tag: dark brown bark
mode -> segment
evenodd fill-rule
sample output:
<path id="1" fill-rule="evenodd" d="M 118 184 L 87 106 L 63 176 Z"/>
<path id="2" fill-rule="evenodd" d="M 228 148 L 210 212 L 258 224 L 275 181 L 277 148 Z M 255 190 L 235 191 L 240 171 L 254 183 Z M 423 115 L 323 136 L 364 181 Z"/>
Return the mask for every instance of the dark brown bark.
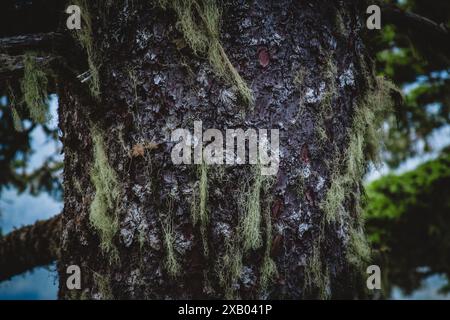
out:
<path id="1" fill-rule="evenodd" d="M 346 257 L 350 237 L 349 230 L 357 219 L 354 202 L 347 200 L 341 204 L 348 214 L 338 223 L 323 223 L 324 213 L 320 205 L 329 191 L 334 174 L 343 172 L 355 111 L 365 92 L 370 70 L 364 63 L 366 54 L 360 35 L 366 8 L 359 8 L 356 1 L 263 1 L 228 1 L 223 4 L 221 43 L 231 62 L 252 89 L 255 100 L 254 110 L 246 109 L 235 89 L 216 75 L 207 60 L 182 44 L 183 34 L 177 29 L 175 12 L 160 9 L 148 2 L 126 6 L 119 2 L 108 9 L 106 21 L 94 13 L 100 8 L 92 7 L 94 45 L 99 62 L 101 94 L 99 102 L 70 83 L 61 84 L 59 113 L 63 135 L 65 162 L 64 168 L 65 206 L 63 221 L 62 254 L 59 262 L 60 298 L 75 297 L 65 286 L 67 265 L 78 264 L 82 271 L 82 296 L 89 298 L 298 298 L 323 296 L 354 297 L 361 283 L 356 283 Z M 246 213 L 241 204 L 243 194 L 249 190 L 254 179 L 250 166 L 208 166 L 208 194 L 206 206 L 210 222 L 203 227 L 193 224 L 191 208 L 199 184 L 198 165 L 175 166 L 170 159 L 171 148 L 170 133 L 175 128 L 193 129 L 193 120 L 202 120 L 204 129 L 249 128 L 280 129 L 281 161 L 279 172 L 272 187 L 261 191 L 261 247 L 255 250 L 243 251 L 239 223 Z M 101 250 L 99 231 L 90 223 L 91 204 L 99 192 L 91 178 L 95 161 L 92 138 L 95 132 L 101 132 L 109 164 L 117 175 L 120 195 L 114 209 L 106 212 L 111 218 L 117 213 L 119 225 L 111 243 L 117 249 L 119 260 L 110 260 L 111 251 Z M 325 274 L 329 282 L 306 291 L 306 271 L 314 253 L 319 255 L 321 263 L 319 274 Z M 173 252 L 181 268 L 176 276 L 171 275 L 165 262 L 169 253 L 163 234 L 169 217 L 173 222 Z M 261 287 L 262 265 L 268 251 L 276 266 L 279 274 L 270 276 L 268 288 Z M 133 146 L 151 144 L 159 147 L 144 149 L 144 156 L 130 157 Z M 230 260 L 243 258 L 237 275 L 231 274 Z M 345 192 L 358 198 L 359 185 Z M 317 239 L 322 239 L 319 251 L 315 253 Z"/>
<path id="2" fill-rule="evenodd" d="M 18 54 L 23 53 L 26 51 L 47 51 L 45 52 L 53 51 L 55 47 L 60 47 L 62 42 L 64 42 L 65 38 L 62 34 L 53 32 L 48 33 L 44 33 L 23 35 L 10 37 L 0 38 L 0 47 L 2 53 L 14 54 Z"/>
<path id="3" fill-rule="evenodd" d="M 47 265 L 58 259 L 59 254 L 61 231 L 61 215 L 58 215 L 46 221 L 39 221 L 32 225 L 15 230 L 0 239 L 0 281 L 6 280 L 13 276 L 24 272 L 30 270 L 35 267 Z"/>

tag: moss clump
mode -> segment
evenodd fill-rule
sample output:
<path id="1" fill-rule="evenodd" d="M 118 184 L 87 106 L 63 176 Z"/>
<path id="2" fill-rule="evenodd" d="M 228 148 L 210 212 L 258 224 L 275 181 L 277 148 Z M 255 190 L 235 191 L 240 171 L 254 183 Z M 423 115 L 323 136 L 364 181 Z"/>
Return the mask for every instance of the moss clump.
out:
<path id="1" fill-rule="evenodd" d="M 31 119 L 37 123 L 44 124 L 48 119 L 48 97 L 47 90 L 48 80 L 46 74 L 39 66 L 36 62 L 35 56 L 31 53 L 26 53 L 24 57 L 24 76 L 21 82 L 21 86 L 24 97 L 24 101 L 28 109 Z"/>
<path id="2" fill-rule="evenodd" d="M 220 42 L 220 24 L 221 12 L 215 0 L 175 0 L 171 1 L 165 0 L 159 0 L 159 6 L 164 9 L 171 8 L 176 12 L 179 24 L 182 32 L 187 43 L 194 52 L 200 54 L 207 56 L 210 64 L 217 75 L 236 87 L 241 97 L 245 104 L 251 106 L 253 103 L 252 93 L 246 83 L 233 66 L 225 52 Z"/>
<path id="3" fill-rule="evenodd" d="M 89 70 L 89 76 L 85 78 L 89 80 L 90 89 L 91 95 L 95 98 L 100 98 L 100 84 L 98 68 L 98 61 L 99 61 L 93 42 L 93 35 L 92 22 L 90 13 L 88 5 L 86 0 L 74 0 L 74 4 L 79 6 L 82 11 L 81 19 L 82 17 L 82 28 L 75 31 L 75 35 L 83 49 L 86 51 L 87 59 Z"/>
<path id="4" fill-rule="evenodd" d="M 101 241 L 101 247 L 103 251 L 109 254 L 112 261 L 118 259 L 118 254 L 117 249 L 113 243 L 113 239 L 117 232 L 119 225 L 117 209 L 118 203 L 120 196 L 120 188 L 116 172 L 110 165 L 105 150 L 103 135 L 96 128 L 92 132 L 92 137 L 94 153 L 94 163 L 91 172 L 91 180 L 95 190 L 95 196 L 90 207 L 90 214 L 89 218 L 92 225 L 99 233 Z"/>

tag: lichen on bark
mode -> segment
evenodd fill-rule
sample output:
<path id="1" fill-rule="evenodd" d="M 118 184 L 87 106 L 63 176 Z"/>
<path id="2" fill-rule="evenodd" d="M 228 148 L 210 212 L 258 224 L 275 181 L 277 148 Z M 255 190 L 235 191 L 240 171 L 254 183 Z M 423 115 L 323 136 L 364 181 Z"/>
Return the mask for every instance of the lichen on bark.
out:
<path id="1" fill-rule="evenodd" d="M 100 237 L 102 250 L 107 254 L 112 262 L 117 262 L 118 258 L 118 254 L 117 249 L 114 243 L 114 238 L 118 231 L 119 226 L 118 207 L 118 203 L 120 195 L 120 187 L 117 175 L 109 163 L 108 157 L 105 148 L 104 136 L 98 128 L 92 128 L 92 137 L 94 153 L 94 162 L 91 171 L 91 180 L 95 190 L 95 195 L 91 203 L 89 219 L 92 225 L 98 232 Z"/>
<path id="2" fill-rule="evenodd" d="M 224 50 L 221 44 L 220 39 L 221 10 L 215 0 L 176 0 L 172 1 L 164 0 L 159 0 L 158 3 L 163 9 L 170 8 L 175 11 L 185 39 L 187 43 L 194 52 L 204 55 L 208 58 L 211 66 L 217 75 L 221 77 L 229 83 L 235 86 L 243 101 L 246 106 L 253 106 L 253 101 L 252 92 L 244 80 L 232 64 Z"/>
<path id="3" fill-rule="evenodd" d="M 82 26 L 80 30 L 75 30 L 74 34 L 76 38 L 79 42 L 82 48 L 85 50 L 87 58 L 87 62 L 89 69 L 89 75 L 87 75 L 85 79 L 87 79 L 89 84 L 90 92 L 94 98 L 99 99 L 101 94 L 100 87 L 99 68 L 100 58 L 98 55 L 98 51 L 94 45 L 94 38 L 93 33 L 92 18 L 87 0 L 74 0 L 74 4 L 79 6 L 81 10 L 82 14 L 81 13 Z"/>

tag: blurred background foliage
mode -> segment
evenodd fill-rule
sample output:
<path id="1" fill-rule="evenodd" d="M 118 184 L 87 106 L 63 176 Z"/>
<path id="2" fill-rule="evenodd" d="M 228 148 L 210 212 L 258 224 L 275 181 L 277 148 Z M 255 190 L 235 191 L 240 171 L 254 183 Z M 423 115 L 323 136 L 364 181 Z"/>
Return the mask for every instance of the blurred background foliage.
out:
<path id="1" fill-rule="evenodd" d="M 395 111 L 395 121 L 386 121 L 383 160 L 391 173 L 367 184 L 366 189 L 367 194 L 365 215 L 366 221 L 366 230 L 373 249 L 374 264 L 380 265 L 383 277 L 383 296 L 389 297 L 394 286 L 402 289 L 405 294 L 410 294 L 421 286 L 424 280 L 433 275 L 443 275 L 440 287 L 442 294 L 450 292 L 450 148 L 442 148 L 442 142 L 449 141 L 450 109 L 450 42 L 437 42 L 419 27 L 406 24 L 398 25 L 383 25 L 381 32 L 374 37 L 369 34 L 369 42 L 376 58 L 377 72 L 389 78 L 404 92 L 403 105 Z M 401 8 L 432 20 L 444 28 L 450 29 L 450 0 L 405 0 L 403 1 L 384 1 L 384 3 L 396 4 Z M 430 154 L 432 159 L 402 174 L 394 174 L 409 158 L 418 158 Z M 438 143 L 433 143 L 433 137 L 439 139 Z"/>
<path id="2" fill-rule="evenodd" d="M 378 73 L 391 79 L 402 90 L 404 97 L 403 105 L 387 118 L 384 132 L 383 165 L 390 173 L 373 181 L 367 181 L 365 215 L 367 233 L 373 248 L 374 264 L 380 265 L 383 277 L 383 297 L 389 297 L 394 286 L 408 294 L 420 287 L 423 280 L 434 274 L 445 275 L 441 284 L 442 293 L 450 291 L 450 184 L 450 149 L 432 143 L 432 137 L 437 135 L 438 139 L 450 141 L 449 137 L 442 136 L 449 133 L 450 121 L 450 42 L 437 43 L 418 27 L 406 24 L 392 25 L 384 22 L 382 14 L 382 30 L 367 31 L 366 39 L 375 60 Z M 12 188 L 21 193 L 36 195 L 44 192 L 61 201 L 63 192 L 61 182 L 62 163 L 59 148 L 38 165 L 30 165 L 30 157 L 37 151 L 32 147 L 33 133 L 38 127 L 50 141 L 58 141 L 58 127 L 35 122 L 24 101 L 20 83 L 0 87 L 0 197 L 5 188 Z M 377 1 L 389 4 L 395 4 L 403 9 L 428 18 L 450 29 L 450 0 L 399 0 L 395 1 Z M 395 174 L 408 159 L 415 158 L 430 154 L 430 160 L 401 174 Z"/>

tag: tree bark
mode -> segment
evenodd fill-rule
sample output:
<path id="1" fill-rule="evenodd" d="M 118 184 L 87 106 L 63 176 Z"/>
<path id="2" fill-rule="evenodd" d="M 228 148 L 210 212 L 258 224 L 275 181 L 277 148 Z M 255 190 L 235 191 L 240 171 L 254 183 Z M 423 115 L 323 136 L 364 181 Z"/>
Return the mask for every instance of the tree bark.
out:
<path id="1" fill-rule="evenodd" d="M 24 227 L 14 231 L 4 237 L 0 238 L 0 281 L 6 280 L 13 276 L 34 268 L 34 267 L 47 265 L 58 259 L 59 255 L 59 245 L 61 225 L 61 215 L 58 215 L 46 221 L 39 221 L 33 225 Z"/>
<path id="2" fill-rule="evenodd" d="M 361 178 L 346 188 L 338 206 L 344 211 L 337 220 L 327 220 L 323 204 L 332 189 L 334 179 L 344 174 L 358 103 L 365 95 L 372 76 L 360 35 L 365 9 L 358 7 L 358 1 L 236 1 L 223 2 L 220 42 L 229 60 L 252 90 L 255 105 L 252 110 L 242 102 L 236 89 L 216 73 L 207 58 L 200 53 L 195 54 L 183 38 L 175 11 L 150 3 L 131 4 L 119 1 L 104 10 L 91 3 L 92 35 L 99 73 L 100 97 L 92 98 L 77 84 L 68 82 L 60 85 L 60 126 L 63 133 L 65 205 L 62 222 L 61 257 L 58 263 L 60 282 L 59 298 L 139 299 L 196 298 L 306 298 L 357 297 L 364 282 L 358 280 L 356 269 L 348 259 L 353 228 L 360 225 L 356 206 L 359 200 Z M 228 128 L 279 129 L 281 154 L 279 171 L 273 182 L 264 187 L 257 185 L 253 166 L 199 165 L 173 165 L 170 155 L 174 143 L 170 141 L 170 133 L 178 127 L 192 131 L 195 120 L 202 120 L 204 130 L 215 127 L 223 132 Z M 254 240 L 242 230 L 242 222 L 248 213 L 248 202 L 259 195 L 258 230 Z M 82 272 L 82 291 L 72 292 L 65 287 L 67 265 L 79 265 Z M 193 223 L 199 210 L 207 214 L 207 218 Z M 243 243 L 255 240 L 253 248 L 248 250 Z M 102 222 L 92 211 L 106 213 Z"/>

